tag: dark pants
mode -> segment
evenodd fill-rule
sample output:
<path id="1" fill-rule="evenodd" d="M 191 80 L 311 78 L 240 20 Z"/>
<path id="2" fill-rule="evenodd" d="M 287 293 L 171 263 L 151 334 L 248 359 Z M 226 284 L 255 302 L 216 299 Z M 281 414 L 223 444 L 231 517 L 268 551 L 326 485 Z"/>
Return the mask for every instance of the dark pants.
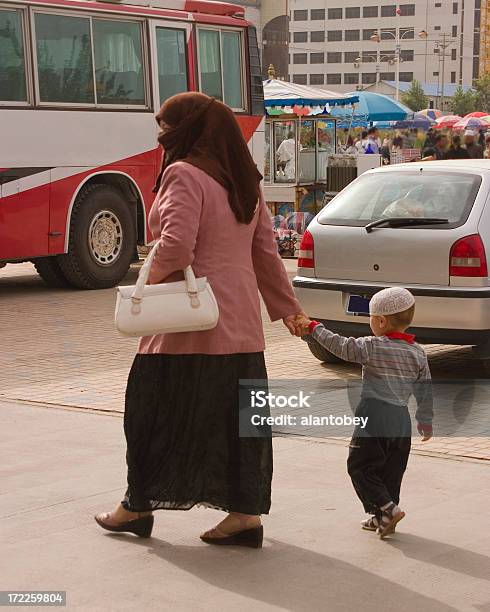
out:
<path id="1" fill-rule="evenodd" d="M 356 416 L 368 417 L 368 423 L 364 431 L 357 426 L 351 441 L 347 463 L 349 474 L 356 492 L 363 505 L 366 512 L 379 515 L 381 507 L 392 501 L 398 504 L 402 479 L 406 468 L 411 446 L 411 422 L 407 407 L 402 407 L 371 399 L 362 399 L 356 411 Z"/>

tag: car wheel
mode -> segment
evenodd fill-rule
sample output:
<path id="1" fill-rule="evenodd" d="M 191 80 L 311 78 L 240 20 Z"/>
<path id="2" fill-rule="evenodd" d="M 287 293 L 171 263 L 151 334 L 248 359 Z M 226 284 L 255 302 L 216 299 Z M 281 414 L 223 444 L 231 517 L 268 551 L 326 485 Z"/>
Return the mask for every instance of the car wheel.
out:
<path id="1" fill-rule="evenodd" d="M 59 256 L 60 269 L 69 282 L 82 289 L 98 289 L 112 287 L 119 283 L 126 274 L 129 268 L 136 250 L 136 234 L 132 212 L 122 193 L 114 187 L 108 185 L 94 184 L 85 188 L 75 202 L 71 218 L 68 253 Z"/>
<path id="2" fill-rule="evenodd" d="M 314 357 L 320 361 L 326 363 L 338 363 L 342 361 L 341 359 L 323 347 L 315 340 L 310 336 L 305 338 L 309 348 Z"/>
<path id="3" fill-rule="evenodd" d="M 48 287 L 53 288 L 68 288 L 72 286 L 62 272 L 59 263 L 57 256 L 53 256 L 49 257 L 44 257 L 33 260 L 33 263 L 37 272 Z"/>

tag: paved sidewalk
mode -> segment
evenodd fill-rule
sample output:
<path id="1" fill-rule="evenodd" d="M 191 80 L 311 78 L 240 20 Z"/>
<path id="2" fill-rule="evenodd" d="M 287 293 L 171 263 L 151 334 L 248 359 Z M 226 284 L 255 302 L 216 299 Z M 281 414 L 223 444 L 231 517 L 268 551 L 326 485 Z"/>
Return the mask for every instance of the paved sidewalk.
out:
<path id="1" fill-rule="evenodd" d="M 275 439 L 275 472 L 272 514 L 265 519 L 266 546 L 261 550 L 213 548 L 200 542 L 197 535 L 220 519 L 220 512 L 200 509 L 157 514 L 154 538 L 141 541 L 132 536 L 105 534 L 93 523 L 93 513 L 110 509 L 121 497 L 125 485 L 124 446 L 121 417 L 87 412 L 36 407 L 0 402 L 0 470 L 2 481 L 0 492 L 0 539 L 3 548 L 0 563 L 0 589 L 67 590 L 68 610 L 104 611 L 147 610 L 225 610 L 229 611 L 304 610 L 427 612 L 482 612 L 490 610 L 490 533 L 488 526 L 489 464 L 412 456 L 405 481 L 403 500 L 407 515 L 396 536 L 386 542 L 358 528 L 362 513 L 345 471 L 346 448 L 338 444 L 287 438 Z"/>
<path id="2" fill-rule="evenodd" d="M 99 291 L 47 290 L 31 264 L 19 264 L 0 269 L 0 315 L 2 334 L 2 349 L 0 353 L 0 398 L 108 411 L 123 412 L 126 379 L 138 341 L 119 337 L 113 326 L 115 295 L 114 289 Z M 358 380 L 361 368 L 347 363 L 323 365 L 311 355 L 305 343 L 289 335 L 281 323 L 271 324 L 264 310 L 263 320 L 267 346 L 266 357 L 270 379 L 299 379 Z M 490 436 L 479 433 L 490 426 L 490 399 L 488 399 L 488 418 L 484 410 L 479 410 L 478 437 L 465 425 L 456 437 L 438 437 L 427 446 L 415 440 L 415 448 L 421 452 L 444 456 L 458 456 L 490 461 Z M 469 347 L 427 346 L 433 378 L 489 380 L 490 362 L 476 360 Z M 285 260 L 285 265 L 291 277 L 295 274 L 295 260 Z M 138 268 L 134 265 L 124 282 L 134 283 Z M 458 413 L 458 419 L 472 420 Z"/>

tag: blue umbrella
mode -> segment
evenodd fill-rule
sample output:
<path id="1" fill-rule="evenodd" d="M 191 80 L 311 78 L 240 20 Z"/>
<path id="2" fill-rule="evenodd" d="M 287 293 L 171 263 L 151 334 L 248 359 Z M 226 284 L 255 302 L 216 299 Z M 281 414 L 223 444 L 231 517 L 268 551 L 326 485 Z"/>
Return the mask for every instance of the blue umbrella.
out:
<path id="1" fill-rule="evenodd" d="M 393 127 L 396 129 L 419 129 L 427 131 L 435 122 L 430 120 L 425 117 L 420 117 L 416 116 L 412 119 L 407 119 L 402 121 L 398 121 L 394 123 Z"/>
<path id="2" fill-rule="evenodd" d="M 353 119 L 359 121 L 365 120 L 370 122 L 379 121 L 392 121 L 405 120 L 412 112 L 409 108 L 399 102 L 388 96 L 365 91 L 358 91 L 359 102 L 354 105 Z M 352 110 L 347 108 L 335 107 L 332 111 L 332 116 L 344 119 L 348 119 L 352 114 Z M 356 94 L 345 94 L 347 96 Z"/>

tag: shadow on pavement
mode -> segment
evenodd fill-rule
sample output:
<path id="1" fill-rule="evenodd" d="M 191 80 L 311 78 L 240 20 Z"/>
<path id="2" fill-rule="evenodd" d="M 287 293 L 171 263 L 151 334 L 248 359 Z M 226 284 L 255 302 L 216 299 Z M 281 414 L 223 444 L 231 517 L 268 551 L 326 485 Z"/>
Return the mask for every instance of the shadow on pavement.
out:
<path id="1" fill-rule="evenodd" d="M 456 609 L 442 602 L 420 594 L 415 591 L 338 559 L 280 541 L 268 538 L 262 550 L 256 550 L 202 546 L 171 545 L 164 540 L 153 538 L 147 541 L 135 540 L 136 545 L 147 547 L 149 552 L 215 587 L 279 608 L 290 610 L 310 610 L 333 609 L 337 611 L 365 609 L 368 601 L 369 610 L 392 610 L 405 611 L 422 610 L 426 612 L 448 612 Z"/>
<path id="2" fill-rule="evenodd" d="M 385 541 L 398 550 L 406 557 L 427 563 L 476 578 L 490 581 L 490 557 L 464 549 L 440 542 L 405 533 L 398 535 L 396 539 Z"/>

